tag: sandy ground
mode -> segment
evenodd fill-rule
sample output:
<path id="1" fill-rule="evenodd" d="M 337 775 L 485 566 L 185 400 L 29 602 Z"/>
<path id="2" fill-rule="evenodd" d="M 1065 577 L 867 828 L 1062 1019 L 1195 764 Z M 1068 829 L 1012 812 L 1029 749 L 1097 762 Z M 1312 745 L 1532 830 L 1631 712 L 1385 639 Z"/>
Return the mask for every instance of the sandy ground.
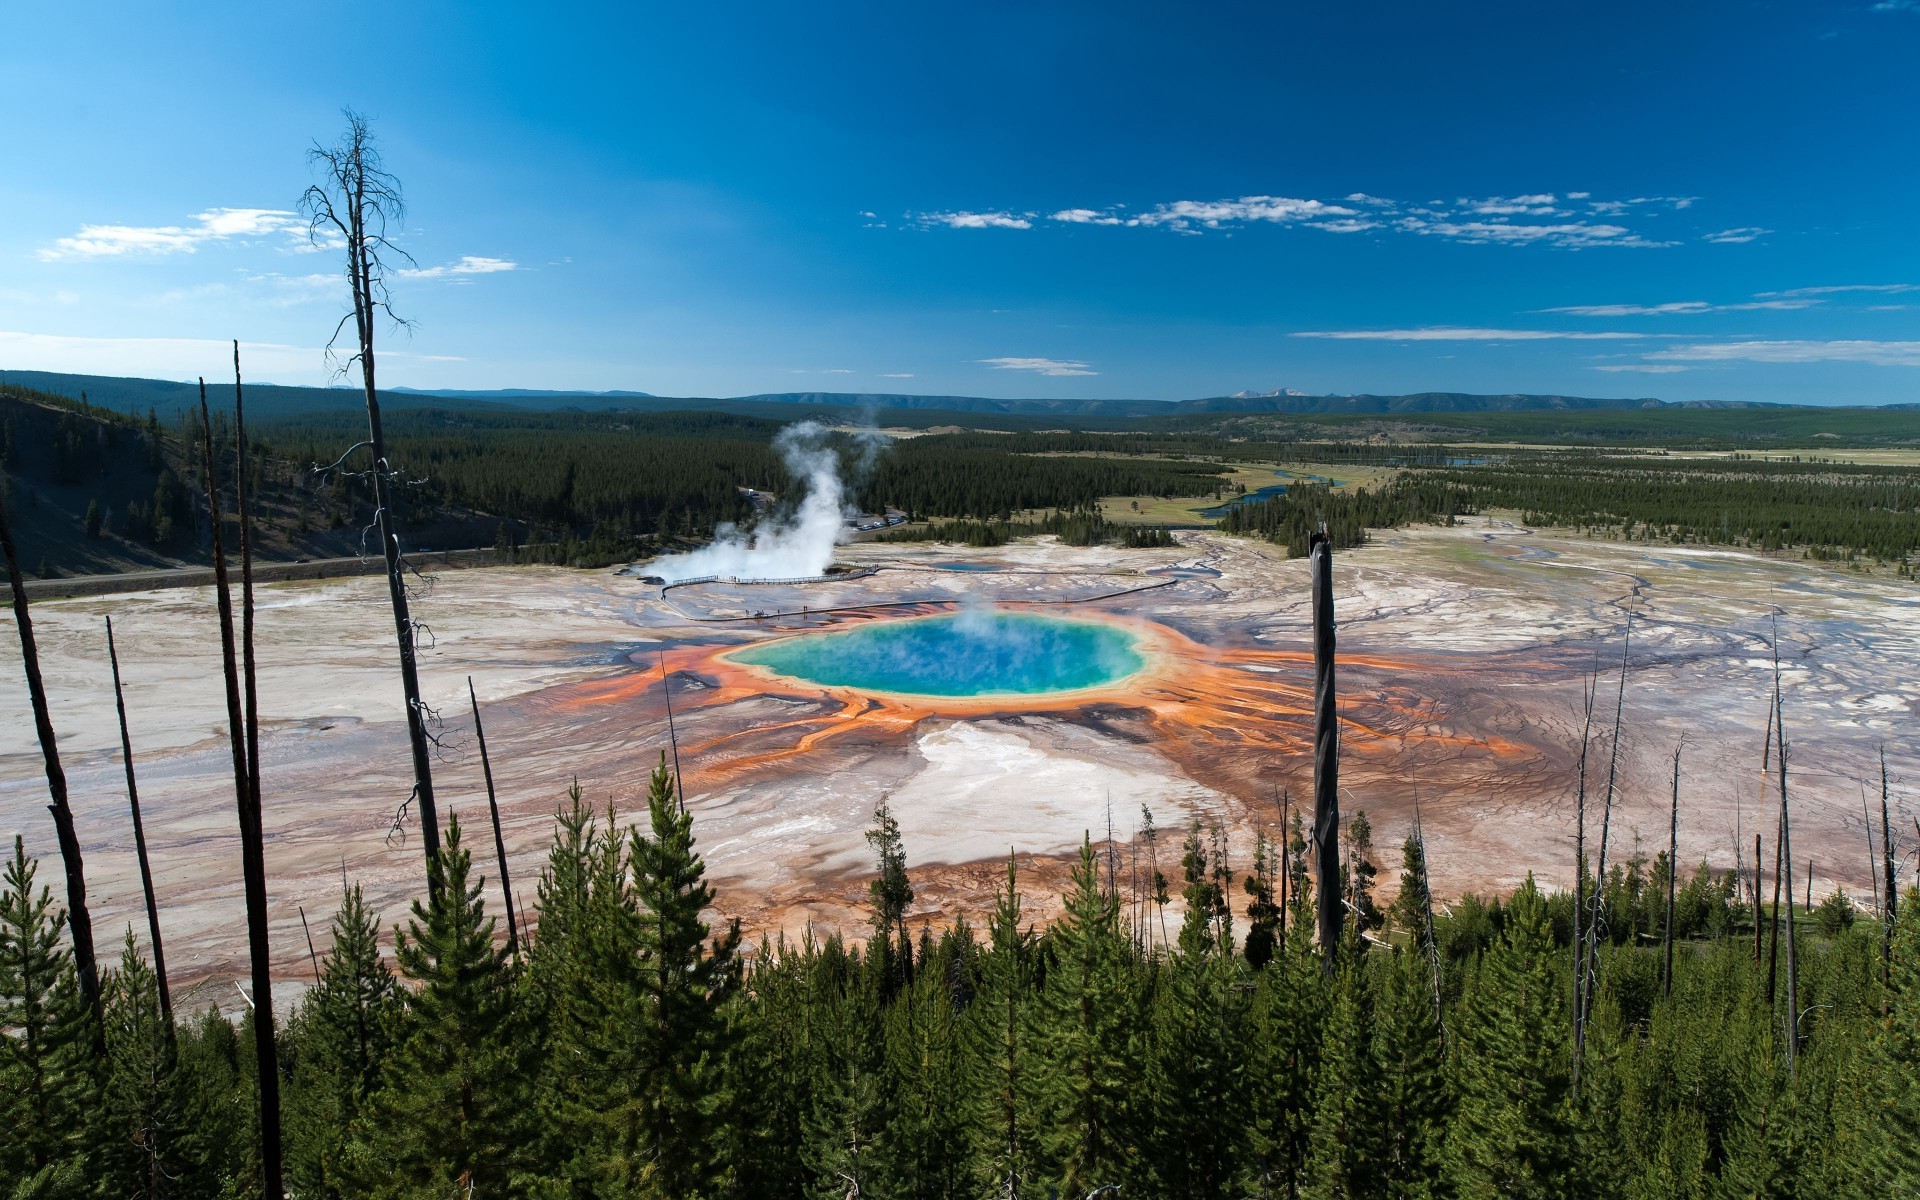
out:
<path id="1" fill-rule="evenodd" d="M 891 569 L 830 586 L 655 588 L 605 573 L 527 567 L 445 574 L 417 606 L 435 634 L 422 674 L 444 721 L 436 777 L 442 808 L 459 812 L 487 877 L 496 877 L 464 691 L 471 673 L 486 713 L 515 892 L 531 902 L 556 808 L 575 777 L 595 806 L 633 813 L 666 738 L 663 678 L 669 681 L 696 828 L 724 912 L 757 934 L 863 926 L 871 810 L 888 796 L 905 835 L 922 914 L 984 913 L 1015 849 L 1037 918 L 1055 912 L 1067 861 L 1084 834 L 1101 843 L 1111 818 L 1123 886 L 1136 855 L 1176 868 L 1181 827 L 1196 818 L 1227 827 L 1237 866 L 1248 862 L 1254 832 L 1277 826 L 1276 794 L 1306 795 L 1311 783 L 1306 567 L 1266 545 L 1186 533 L 1173 550 L 1123 551 L 1035 543 L 989 550 L 867 544 L 845 548 L 846 561 Z M 1615 855 L 1664 849 L 1672 752 L 1682 745 L 1681 856 L 1728 868 L 1763 823 L 1771 852 L 1773 788 L 1760 771 L 1778 609 L 1798 860 L 1813 863 L 1814 893 L 1869 891 L 1860 789 L 1886 746 L 1898 829 L 1920 812 L 1911 731 L 1920 693 L 1920 586 L 1743 553 L 1587 541 L 1479 519 L 1461 526 L 1386 533 L 1336 563 L 1343 725 L 1342 808 L 1367 810 L 1390 885 L 1418 792 L 1438 892 L 1510 888 L 1530 870 L 1559 883 L 1569 879 L 1583 679 L 1598 661 L 1604 711 L 1589 768 L 1590 795 L 1602 794 L 1626 611 L 1635 612 L 1620 750 Z M 129 922 L 145 940 L 102 626 L 113 615 L 172 972 L 224 1003 L 245 969 L 237 842 L 211 593 L 184 589 L 36 604 L 36 622 L 86 857 L 97 938 L 112 948 Z M 391 832 L 411 781 L 382 580 L 359 579 L 263 588 L 259 620 L 266 823 L 276 971 L 294 985 L 310 975 L 301 909 L 323 954 L 343 872 L 365 884 L 389 921 L 401 919 L 423 881 L 412 814 Z M 939 703 L 778 685 L 721 656 L 755 638 L 936 609 L 970 595 L 1008 603 L 1053 603 L 1142 630 L 1156 648 L 1154 668 L 1126 684 L 1070 702 Z M 15 642 L 1 638 L 0 833 L 21 832 L 58 893 L 59 866 Z M 1133 838 L 1146 805 L 1163 831 L 1155 847 Z"/>

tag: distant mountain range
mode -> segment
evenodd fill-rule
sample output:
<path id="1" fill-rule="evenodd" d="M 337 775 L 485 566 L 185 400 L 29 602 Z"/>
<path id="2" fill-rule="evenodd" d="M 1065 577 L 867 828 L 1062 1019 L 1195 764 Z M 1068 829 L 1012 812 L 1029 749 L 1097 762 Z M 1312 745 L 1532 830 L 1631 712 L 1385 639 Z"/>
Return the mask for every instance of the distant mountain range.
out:
<path id="1" fill-rule="evenodd" d="M 788 392 L 732 397 L 664 397 L 636 391 L 585 392 L 529 389 L 474 390 L 383 388 L 382 403 L 398 407 L 442 407 L 514 411 L 722 409 L 739 408 L 765 416 L 786 407 L 843 410 L 900 410 L 1040 417 L 1137 418 L 1235 414 L 1404 416 L 1422 414 L 1669 408 L 1777 408 L 1789 406 L 1697 401 L 1669 403 L 1655 398 L 1599 398 L 1533 394 L 1480 395 L 1450 392 L 1424 392 L 1405 395 L 1307 395 L 1288 389 L 1171 402 L 1140 399 L 1006 399 L 966 396 L 877 393 Z M 77 398 L 84 393 L 91 403 L 119 411 L 176 413 L 198 404 L 197 386 L 181 382 L 30 371 L 0 371 L 0 381 Z M 246 385 L 250 410 L 265 415 L 356 409 L 363 403 L 358 389 L 301 387 L 256 383 Z M 228 389 L 223 382 L 214 386 L 223 403 Z"/>

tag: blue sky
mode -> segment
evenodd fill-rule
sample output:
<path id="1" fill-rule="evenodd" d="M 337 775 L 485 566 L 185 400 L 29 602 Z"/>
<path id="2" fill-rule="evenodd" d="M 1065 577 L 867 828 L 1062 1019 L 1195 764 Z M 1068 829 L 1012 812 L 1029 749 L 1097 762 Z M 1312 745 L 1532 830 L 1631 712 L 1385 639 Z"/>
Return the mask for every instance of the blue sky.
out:
<path id="1" fill-rule="evenodd" d="M 1680 4 L 780 4 L 597 6 L 415 3 L 342 9 L 367 37 L 365 62 L 348 57 L 321 10 L 287 5 L 9 5 L 1 18 L 0 367 L 176 377 L 221 373 L 224 339 L 245 341 L 252 376 L 283 383 L 325 382 L 321 353 L 343 298 L 335 254 L 311 250 L 291 210 L 310 179 L 304 149 L 337 133 L 343 104 L 367 112 L 412 205 L 403 240 L 420 269 L 395 281 L 395 304 L 418 327 L 387 342 L 382 382 L 409 386 L 634 389 L 681 396 L 796 390 L 1176 398 L 1278 388 L 1337 393 L 1448 390 L 1830 403 L 1920 402 L 1920 0 Z"/>

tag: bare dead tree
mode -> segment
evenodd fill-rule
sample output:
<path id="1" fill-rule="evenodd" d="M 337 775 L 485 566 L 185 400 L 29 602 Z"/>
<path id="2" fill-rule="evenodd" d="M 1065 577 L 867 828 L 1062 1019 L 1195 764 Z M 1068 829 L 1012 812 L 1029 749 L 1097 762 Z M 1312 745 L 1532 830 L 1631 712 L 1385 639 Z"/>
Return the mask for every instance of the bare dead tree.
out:
<path id="1" fill-rule="evenodd" d="M 1577 767 L 1576 808 L 1576 843 L 1573 916 L 1573 995 L 1572 1014 L 1576 1046 L 1582 1042 L 1581 1032 L 1585 971 L 1584 907 L 1587 763 L 1591 746 L 1591 731 L 1596 702 L 1599 676 L 1599 651 L 1596 647 L 1594 664 L 1583 685 L 1583 728 Z M 1572 1077 L 1576 1090 L 1579 1082 L 1580 1059 L 1576 1053 L 1572 1066 Z"/>
<path id="2" fill-rule="evenodd" d="M 519 941 L 513 896 L 510 883 L 507 857 L 497 803 L 495 787 L 477 697 L 471 676 L 468 681 L 475 732 L 487 792 L 509 935 L 509 950 L 517 959 L 519 952 Z"/>
<path id="3" fill-rule="evenodd" d="M 159 1005 L 168 1037 L 173 1035 L 173 1013 L 155 892 L 144 831 L 117 652 L 111 619 L 109 615 L 105 621 L 124 766 L 138 863 L 147 911 Z"/>
<path id="4" fill-rule="evenodd" d="M 1883 867 L 1882 880 L 1884 889 L 1883 936 L 1883 981 L 1890 985 L 1890 972 L 1893 932 L 1897 915 L 1896 858 L 1890 823 L 1887 771 L 1883 744 L 1879 751 L 1881 791 Z"/>
<path id="5" fill-rule="evenodd" d="M 40 669 L 26 590 L 4 503 L 4 494 L 0 492 L 0 551 L 4 552 L 24 670 L 49 789 L 49 805 L 64 866 L 68 908 L 67 919 L 81 990 L 92 1016 L 91 1038 L 97 1051 L 104 1056 L 104 1018 L 91 919 L 87 901 L 82 853 L 69 803 L 67 784 Z"/>
<path id="6" fill-rule="evenodd" d="M 308 155 L 323 181 L 308 188 L 301 201 L 314 245 L 343 244 L 353 308 L 340 319 L 327 350 L 339 376 L 357 367 L 364 390 L 369 430 L 367 441 L 348 450 L 332 469 L 336 469 L 361 448 L 369 449 L 372 462 L 366 473 L 374 494 L 374 522 L 383 552 L 398 650 L 414 776 L 410 801 L 417 803 L 430 884 L 440 844 L 427 727 L 431 715 L 422 699 L 416 660 L 420 628 L 411 615 L 405 562 L 396 533 L 392 487 L 397 477 L 387 452 L 376 385 L 375 333 L 381 316 L 399 328 L 407 324 L 392 311 L 387 283 L 389 260 L 413 263 L 411 257 L 389 240 L 388 231 L 404 221 L 405 205 L 399 180 L 385 170 L 364 116 L 347 109 L 347 130 L 331 148 L 315 144 Z M 354 352 L 342 359 L 336 350 L 350 321 L 354 332 Z"/>
<path id="7" fill-rule="evenodd" d="M 1671 996 L 1673 976 L 1673 953 L 1674 915 L 1677 880 L 1677 827 L 1681 747 L 1674 752 L 1672 784 L 1672 800 L 1670 812 L 1670 837 L 1667 863 L 1668 871 L 1664 935 L 1663 995 Z"/>
<path id="8" fill-rule="evenodd" d="M 314 974 L 316 987 L 323 983 L 322 973 L 306 916 L 303 905 L 297 905 L 306 941 L 309 949 L 310 961 Z"/>
<path id="9" fill-rule="evenodd" d="M 1764 862 L 1763 855 L 1763 842 L 1761 833 L 1756 833 L 1754 837 L 1755 853 L 1754 857 L 1755 869 L 1752 891 L 1754 928 L 1754 942 L 1752 956 L 1755 963 L 1760 962 L 1762 950 L 1762 928 L 1761 917 Z"/>
<path id="10" fill-rule="evenodd" d="M 210 520 L 230 738 L 242 848 L 242 864 L 247 913 L 255 1035 L 263 1191 L 266 1200 L 283 1200 L 279 1075 L 272 1004 L 264 863 L 257 782 L 250 773 L 249 725 L 242 709 L 242 690 L 231 595 L 222 534 L 222 512 L 204 380 L 199 381 L 205 478 Z"/>
<path id="11" fill-rule="evenodd" d="M 1318 896 L 1317 927 L 1325 970 L 1331 974 L 1338 951 L 1344 913 L 1343 889 L 1339 885 L 1338 733 L 1335 682 L 1335 639 L 1331 568 L 1331 544 L 1323 530 L 1310 536 L 1309 552 L 1315 668 L 1314 849 L 1316 858 Z"/>
<path id="12" fill-rule="evenodd" d="M 1797 1000 L 1796 941 L 1794 925 L 1789 801 L 1787 776 L 1789 746 L 1784 734 L 1784 712 L 1781 690 L 1779 660 L 1779 639 L 1776 613 L 1773 630 L 1774 724 L 1779 773 L 1780 850 L 1785 864 L 1786 918 L 1786 1055 L 1789 1077 L 1793 1076 L 1796 1067 L 1799 1011 Z"/>
<path id="13" fill-rule="evenodd" d="M 1624 691 L 1628 675 L 1633 609 L 1629 603 L 1624 632 L 1619 680 L 1600 835 L 1600 845 L 1596 863 L 1595 885 L 1586 933 L 1587 949 L 1582 966 L 1581 1006 L 1577 1018 L 1575 1037 L 1575 1061 L 1583 1055 L 1586 1029 L 1598 980 L 1598 933 L 1602 920 L 1612 810 L 1616 793 L 1618 754 L 1624 707 Z"/>
<path id="14" fill-rule="evenodd" d="M 1420 854 L 1420 868 L 1418 881 L 1422 908 L 1422 941 L 1431 975 L 1436 1026 L 1439 1030 L 1443 1049 L 1446 1042 L 1442 996 L 1442 975 L 1436 936 L 1430 875 L 1431 867 L 1424 838 L 1424 830 L 1419 805 L 1416 785 L 1414 800 L 1414 838 Z"/>
<path id="15" fill-rule="evenodd" d="M 1859 782 L 1862 805 L 1863 827 L 1870 875 L 1871 891 L 1874 907 L 1879 909 L 1881 893 L 1879 874 L 1879 865 L 1875 849 L 1871 820 L 1864 780 Z"/>

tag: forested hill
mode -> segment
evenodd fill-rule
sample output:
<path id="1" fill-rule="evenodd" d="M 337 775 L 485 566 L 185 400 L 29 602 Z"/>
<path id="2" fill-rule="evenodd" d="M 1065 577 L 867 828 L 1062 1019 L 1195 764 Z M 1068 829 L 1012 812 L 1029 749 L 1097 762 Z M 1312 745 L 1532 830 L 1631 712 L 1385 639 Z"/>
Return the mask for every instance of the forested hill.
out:
<path id="1" fill-rule="evenodd" d="M 836 414 L 866 412 L 942 413 L 1065 418 L 1138 419 L 1238 413 L 1297 415 L 1519 412 L 1683 407 L 1745 407 L 1741 405 L 1674 405 L 1652 398 L 1626 399 L 1524 394 L 1494 395 L 1436 392 L 1401 395 L 1319 395 L 1273 394 L 1208 397 L 1173 402 L 1144 399 L 991 398 L 974 396 L 820 392 L 765 393 L 734 397 L 663 397 L 632 391 L 396 389 L 382 391 L 382 404 L 396 408 L 465 408 L 502 411 L 715 410 L 774 417 L 795 408 L 833 410 Z M 151 408 L 164 417 L 194 408 L 198 401 L 197 385 L 187 382 L 29 371 L 0 371 L 0 382 L 77 399 L 84 394 L 95 406 L 143 416 Z M 260 415 L 357 410 L 364 402 L 358 388 L 297 387 L 256 382 L 248 387 L 249 406 Z"/>

